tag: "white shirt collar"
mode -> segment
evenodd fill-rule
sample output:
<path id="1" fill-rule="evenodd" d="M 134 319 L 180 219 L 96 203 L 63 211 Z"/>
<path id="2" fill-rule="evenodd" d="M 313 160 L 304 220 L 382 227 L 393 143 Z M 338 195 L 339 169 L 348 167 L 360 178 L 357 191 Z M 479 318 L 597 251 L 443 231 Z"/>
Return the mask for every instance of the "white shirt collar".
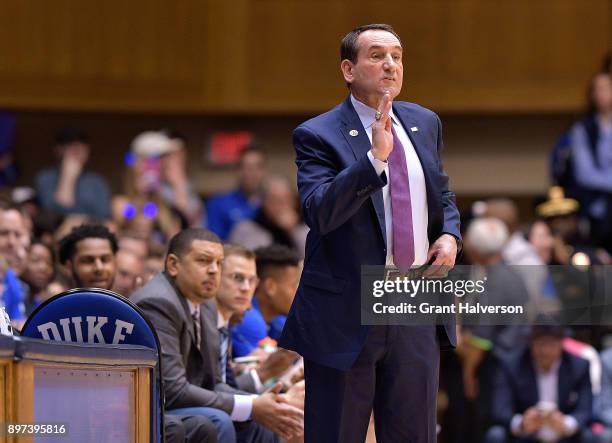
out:
<path id="1" fill-rule="evenodd" d="M 354 108 L 358 115 L 361 122 L 365 129 L 369 129 L 375 121 L 375 115 L 377 110 L 363 103 L 357 99 L 351 94 L 350 96 L 351 102 Z M 394 113 L 392 108 L 390 114 L 393 124 L 397 125 L 398 121 Z"/>
<path id="2" fill-rule="evenodd" d="M 549 370 L 549 371 L 546 372 L 541 369 L 534 363 L 538 376 L 546 376 L 558 373 L 559 368 L 561 363 L 561 359 L 558 359 L 554 362 L 553 362 Z"/>
<path id="3" fill-rule="evenodd" d="M 225 320 L 219 311 L 218 309 L 217 311 L 217 329 L 219 329 L 223 327 L 229 327 L 229 319 L 227 320 Z"/>
<path id="4" fill-rule="evenodd" d="M 187 300 L 191 316 L 192 314 L 192 317 L 194 313 L 199 311 L 201 306 L 193 302 L 189 299 L 185 299 Z"/>

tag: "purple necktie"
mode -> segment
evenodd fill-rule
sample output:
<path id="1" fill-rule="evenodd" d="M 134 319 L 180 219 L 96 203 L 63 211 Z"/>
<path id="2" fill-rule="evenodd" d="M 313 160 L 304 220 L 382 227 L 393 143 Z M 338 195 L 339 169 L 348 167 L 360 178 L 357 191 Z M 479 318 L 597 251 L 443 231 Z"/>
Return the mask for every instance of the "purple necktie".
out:
<path id="1" fill-rule="evenodd" d="M 395 266 L 403 270 L 408 270 L 413 263 L 415 258 L 412 213 L 410 193 L 410 188 L 406 158 L 404 148 L 397 135 L 392 127 L 393 141 L 393 149 L 388 158 L 390 181 L 390 191 L 392 210 L 393 252 L 393 258 Z"/>

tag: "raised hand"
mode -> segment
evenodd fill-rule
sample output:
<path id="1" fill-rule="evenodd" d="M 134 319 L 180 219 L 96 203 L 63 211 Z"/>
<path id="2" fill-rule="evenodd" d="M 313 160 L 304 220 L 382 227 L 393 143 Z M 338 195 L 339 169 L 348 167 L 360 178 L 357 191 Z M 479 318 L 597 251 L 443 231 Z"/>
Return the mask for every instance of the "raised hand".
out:
<path id="1" fill-rule="evenodd" d="M 372 153 L 375 158 L 382 161 L 386 161 L 393 148 L 392 119 L 391 121 L 390 113 L 392 106 L 392 98 L 390 92 L 385 92 L 378 107 L 378 111 L 380 114 L 380 119 L 375 121 L 372 126 Z"/>

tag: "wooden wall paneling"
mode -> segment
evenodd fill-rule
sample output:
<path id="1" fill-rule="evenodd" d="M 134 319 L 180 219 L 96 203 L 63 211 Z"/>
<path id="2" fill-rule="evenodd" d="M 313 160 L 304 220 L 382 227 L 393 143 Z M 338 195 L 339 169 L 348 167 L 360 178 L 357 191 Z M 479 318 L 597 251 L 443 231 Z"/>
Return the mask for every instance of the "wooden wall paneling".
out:
<path id="1" fill-rule="evenodd" d="M 30 361 L 22 361 L 17 364 L 11 365 L 12 373 L 12 411 L 8 420 L 13 423 L 28 424 L 34 422 L 34 418 L 33 414 L 34 408 L 34 364 Z M 23 435 L 18 436 L 13 436 L 14 443 L 32 443 L 33 439 L 31 436 Z"/>
<path id="2" fill-rule="evenodd" d="M 360 1 L 338 0 L 236 0 L 230 3 L 211 0 L 183 0 L 175 3 L 162 0 L 55 1 L 23 0 L 3 3 L 0 26 L 0 106 L 28 109 L 90 110 L 119 112 L 292 113 L 316 113 L 332 106 L 347 94 L 339 72 L 338 48 L 341 37 L 354 26 L 369 22 L 388 22 L 394 25 L 404 41 L 406 74 L 403 98 L 415 100 L 442 112 L 551 111 L 570 111 L 582 104 L 584 82 L 600 64 L 600 60 L 612 43 L 611 0 L 380 0 Z"/>

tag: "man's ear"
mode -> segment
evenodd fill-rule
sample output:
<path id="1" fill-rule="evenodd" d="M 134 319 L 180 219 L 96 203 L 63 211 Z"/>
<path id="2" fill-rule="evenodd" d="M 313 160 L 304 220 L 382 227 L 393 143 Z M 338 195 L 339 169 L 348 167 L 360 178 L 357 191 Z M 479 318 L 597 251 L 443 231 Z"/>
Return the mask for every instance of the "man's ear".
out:
<path id="1" fill-rule="evenodd" d="M 272 297 L 276 294 L 277 290 L 277 285 L 276 281 L 272 278 L 271 277 L 267 277 L 263 282 L 265 292 L 268 296 L 272 296 Z"/>
<path id="2" fill-rule="evenodd" d="M 345 82 L 349 84 L 353 82 L 354 77 L 353 74 L 353 69 L 354 63 L 347 59 L 343 59 L 341 63 L 341 69 Z"/>
<path id="3" fill-rule="evenodd" d="M 178 256 L 174 254 L 169 254 L 166 259 L 165 268 L 170 276 L 174 278 L 177 276 L 179 263 L 180 260 Z"/>

